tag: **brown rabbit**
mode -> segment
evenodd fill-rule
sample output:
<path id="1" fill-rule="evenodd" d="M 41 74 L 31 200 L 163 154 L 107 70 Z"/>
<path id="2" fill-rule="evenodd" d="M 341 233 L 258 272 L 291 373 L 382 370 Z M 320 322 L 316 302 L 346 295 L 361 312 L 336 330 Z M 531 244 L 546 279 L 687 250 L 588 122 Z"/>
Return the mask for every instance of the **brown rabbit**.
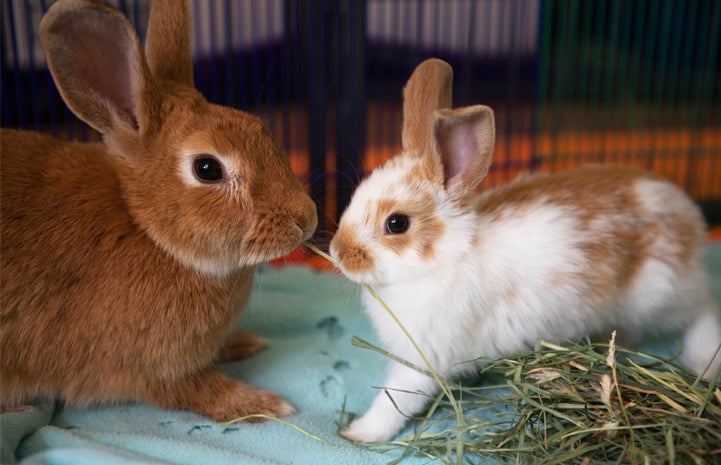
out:
<path id="1" fill-rule="evenodd" d="M 66 143 L 38 133 L 2 130 L 1 231 L 0 406 L 8 410 L 38 397 L 59 397 L 75 405 L 140 400 L 166 409 L 187 409 L 219 421 L 249 414 L 290 415 L 294 409 L 276 395 L 226 377 L 211 364 L 215 361 L 245 357 L 266 346 L 267 341 L 232 327 L 249 295 L 255 265 L 287 253 L 312 234 L 317 224 L 315 207 L 290 169 L 286 155 L 259 119 L 243 112 L 210 104 L 194 89 L 189 39 L 189 15 L 185 0 L 155 0 L 152 5 L 145 54 L 127 18 L 101 1 L 59 0 L 41 20 L 40 33 L 51 73 L 66 103 L 78 117 L 103 134 L 103 144 Z"/>

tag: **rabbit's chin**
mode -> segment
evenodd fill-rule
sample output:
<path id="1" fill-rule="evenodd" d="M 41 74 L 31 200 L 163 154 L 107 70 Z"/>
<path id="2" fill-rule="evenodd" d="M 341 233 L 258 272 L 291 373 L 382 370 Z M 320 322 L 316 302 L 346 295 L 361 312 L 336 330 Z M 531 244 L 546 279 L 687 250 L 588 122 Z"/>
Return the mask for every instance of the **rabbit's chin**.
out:
<path id="1" fill-rule="evenodd" d="M 341 264 L 340 269 L 343 275 L 349 280 L 354 283 L 359 285 L 363 285 L 376 286 L 380 284 L 378 280 L 374 278 L 372 274 L 368 272 L 363 272 L 361 273 L 348 271 Z"/>
<path id="2" fill-rule="evenodd" d="M 426 268 L 413 267 L 413 272 L 407 267 L 400 267 L 396 270 L 374 270 L 362 272 L 350 272 L 346 270 L 341 265 L 341 271 L 345 277 L 357 284 L 364 286 L 369 286 L 377 290 L 384 288 L 411 288 L 416 285 L 419 281 L 424 281 L 426 277 L 434 278 L 436 275 L 432 268 L 424 269 Z"/>
<path id="3" fill-rule="evenodd" d="M 185 257 L 181 256 L 175 257 L 186 267 L 192 269 L 205 276 L 220 278 L 225 277 L 241 269 L 253 267 L 282 257 L 289 254 L 298 245 L 281 250 L 264 252 L 264 253 L 251 254 L 240 259 L 234 258 L 223 261 L 215 259 L 209 260 L 199 259 L 196 257 Z"/>
<path id="4" fill-rule="evenodd" d="M 187 268 L 192 269 L 204 275 L 222 278 L 231 274 L 242 268 L 253 267 L 286 256 L 292 252 L 305 240 L 311 236 L 312 232 L 306 231 L 297 226 L 284 228 L 285 233 L 280 237 L 265 237 L 261 234 L 250 240 L 241 240 L 226 243 L 212 251 L 203 251 L 196 247 L 189 247 L 185 244 L 172 246 L 155 241 L 156 245 L 162 249 L 172 258 Z"/>

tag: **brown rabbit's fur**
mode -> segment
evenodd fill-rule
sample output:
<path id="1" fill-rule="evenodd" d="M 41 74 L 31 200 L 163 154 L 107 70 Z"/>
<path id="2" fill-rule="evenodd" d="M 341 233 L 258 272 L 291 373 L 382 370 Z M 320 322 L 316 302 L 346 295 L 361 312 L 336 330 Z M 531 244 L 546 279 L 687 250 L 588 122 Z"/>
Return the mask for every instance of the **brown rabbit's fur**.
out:
<path id="1" fill-rule="evenodd" d="M 210 104 L 192 88 L 192 69 L 188 41 L 188 18 L 185 1 L 157 0 L 152 5 L 147 45 L 148 62 L 127 19 L 106 5 L 88 0 L 60 0 L 47 12 L 40 29 L 52 75 L 71 110 L 103 134 L 104 144 L 66 143 L 38 133 L 3 129 L 0 136 L 2 160 L 1 208 L 0 408 L 14 408 L 37 397 L 59 397 L 77 405 L 138 400 L 169 409 L 188 409 L 220 421 L 250 414 L 289 415 L 294 409 L 278 396 L 226 377 L 211 363 L 250 356 L 268 343 L 246 331 L 231 329 L 250 293 L 255 264 L 287 253 L 314 232 L 316 221 L 315 207 L 290 170 L 285 154 L 259 120 L 249 114 Z M 199 154 L 217 155 L 224 169 L 222 181 L 206 184 L 192 180 L 191 159 Z M 85 40 L 98 40 L 101 52 L 84 63 L 74 45 Z"/>

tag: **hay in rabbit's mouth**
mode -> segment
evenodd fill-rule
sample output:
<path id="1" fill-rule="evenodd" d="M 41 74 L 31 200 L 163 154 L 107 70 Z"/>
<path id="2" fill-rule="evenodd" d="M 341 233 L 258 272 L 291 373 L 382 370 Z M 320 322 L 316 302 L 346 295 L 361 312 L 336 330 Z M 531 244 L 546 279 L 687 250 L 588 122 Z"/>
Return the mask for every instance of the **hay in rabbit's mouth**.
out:
<path id="1" fill-rule="evenodd" d="M 421 456 L 440 463 L 454 464 L 475 463 L 485 460 L 522 464 L 577 464 L 584 465 L 613 463 L 632 464 L 721 464 L 721 390 L 719 386 L 720 368 L 709 383 L 690 374 L 672 360 L 615 346 L 615 333 L 608 344 L 595 344 L 586 339 L 561 345 L 540 341 L 532 351 L 514 354 L 497 360 L 483 359 L 480 371 L 482 382 L 469 386 L 447 380 L 435 372 L 431 366 L 416 368 L 429 372 L 441 384 L 441 392 L 431 400 L 428 412 L 415 423 L 415 434 L 398 440 L 365 446 L 379 451 L 402 450 L 402 455 L 391 463 L 399 463 L 410 456 Z M 391 358 L 395 356 L 355 337 L 354 344 Z M 330 261 L 334 260 L 313 246 L 307 246 Z M 344 412 L 342 422 L 349 422 Z M 382 300 L 369 289 L 384 307 Z"/>

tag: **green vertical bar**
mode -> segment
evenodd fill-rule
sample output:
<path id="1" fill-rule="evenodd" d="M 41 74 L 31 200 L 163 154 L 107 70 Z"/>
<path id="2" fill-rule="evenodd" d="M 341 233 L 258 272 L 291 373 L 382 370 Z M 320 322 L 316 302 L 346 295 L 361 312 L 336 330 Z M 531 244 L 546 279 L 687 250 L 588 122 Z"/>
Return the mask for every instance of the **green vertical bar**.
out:
<path id="1" fill-rule="evenodd" d="M 706 13 L 702 7 L 699 18 L 697 21 L 699 1 L 693 0 L 688 2 L 688 8 L 683 31 L 684 43 L 680 66 L 679 90 L 678 94 L 679 98 L 678 119 L 680 124 L 693 130 L 698 129 L 697 123 L 692 117 L 692 111 L 698 103 L 692 101 L 692 76 L 696 72 L 693 59 L 695 51 L 694 38 L 698 37 L 703 41 L 703 34 L 698 26 L 702 23 L 700 17 Z M 689 166 L 687 177 L 685 181 L 687 187 L 692 180 L 692 172 L 696 172 L 697 156 L 702 154 L 702 141 L 692 136 L 687 154 Z"/>
<path id="2" fill-rule="evenodd" d="M 712 2 L 714 9 L 712 15 L 713 18 L 710 30 L 710 37 L 708 43 L 710 47 L 708 56 L 709 60 L 707 68 L 707 76 L 703 102 L 705 103 L 708 117 L 707 122 L 713 122 L 710 114 L 714 103 L 713 99 L 714 91 L 721 88 L 718 63 L 721 45 L 721 4 L 718 2 Z M 716 119 L 715 124 L 721 122 L 721 118 L 719 116 L 719 112 L 716 112 Z"/>
<path id="3" fill-rule="evenodd" d="M 698 12 L 698 0 L 693 0 L 688 2 L 688 9 L 685 23 L 683 31 L 684 32 L 683 51 L 681 54 L 680 71 L 680 76 L 678 85 L 679 89 L 679 98 L 680 102 L 678 114 L 681 123 L 687 125 L 695 126 L 695 122 L 691 120 L 690 115 L 691 101 L 691 82 L 693 62 L 694 46 L 694 37 L 701 32 L 696 27 L 696 20 Z M 692 141 L 692 149 L 697 142 L 694 138 Z"/>
<path id="4" fill-rule="evenodd" d="M 562 96 L 564 88 L 564 78 L 566 74 L 566 53 L 567 55 L 566 45 L 569 25 L 568 12 L 566 6 L 569 3 L 563 2 L 563 4 L 558 4 L 556 18 L 558 22 L 558 36 L 556 40 L 557 45 L 556 56 L 556 64 L 555 69 L 556 75 L 552 95 L 552 104 L 555 109 Z"/>
<path id="5" fill-rule="evenodd" d="M 592 43 L 594 46 L 592 52 L 592 64 L 590 77 L 589 98 L 590 105 L 589 112 L 589 119 L 594 131 L 604 131 L 603 111 L 604 107 L 602 99 L 601 84 L 605 68 L 610 68 L 614 65 L 604 60 L 604 49 L 607 45 L 605 38 L 605 31 L 607 23 L 607 17 L 606 12 L 608 0 L 597 0 L 594 10 L 594 26 L 592 31 L 594 40 Z M 599 162 L 605 162 L 605 155 L 599 146 L 592 148 L 598 158 Z"/>
<path id="6" fill-rule="evenodd" d="M 603 77 L 604 85 L 602 100 L 606 111 L 605 113 L 609 119 L 615 116 L 616 120 L 613 126 L 617 126 L 622 122 L 618 120 L 618 114 L 622 114 L 625 112 L 610 112 L 609 109 L 616 106 L 617 95 L 614 95 L 614 89 L 618 95 L 618 88 L 617 83 L 622 82 L 620 77 L 621 63 L 626 61 L 618 59 L 619 37 L 620 24 L 621 20 L 620 14 L 621 0 L 611 0 L 609 7 L 610 11 L 609 18 L 608 46 L 607 50 L 607 59 L 605 63 L 605 76 Z M 611 154 L 614 158 L 618 156 L 617 152 Z M 608 126 L 611 126 L 612 121 L 608 121 Z"/>
<path id="7" fill-rule="evenodd" d="M 711 87 L 710 92 L 714 93 L 717 97 L 721 94 L 721 70 L 719 66 L 719 54 L 721 54 L 721 4 L 714 2 L 714 8 L 713 21 L 711 42 L 712 46 L 711 55 L 713 59 L 713 67 L 711 67 Z M 721 147 L 716 146 L 709 149 L 712 154 L 715 154 L 710 171 L 716 174 L 711 178 L 711 182 L 717 185 L 721 182 L 721 157 L 719 154 Z M 715 114 L 715 119 L 709 117 L 709 124 L 717 128 L 721 125 L 721 111 L 712 111 L 712 107 L 715 103 L 710 99 L 707 100 L 708 112 Z M 721 198 L 717 197 L 714 199 L 710 199 L 718 205 Z"/>
<path id="8" fill-rule="evenodd" d="M 688 41 L 688 37 L 683 34 L 691 31 L 684 29 L 684 18 L 682 14 L 679 14 L 679 2 L 675 0 L 671 20 L 672 24 L 671 27 L 672 35 L 668 54 L 669 60 L 666 89 L 666 99 L 676 107 L 679 99 L 678 84 L 681 63 L 680 62 L 681 49 L 684 42 Z M 674 114 L 673 120 L 678 122 L 678 115 Z M 692 0 L 688 3 L 694 3 L 694 0 Z"/>
<path id="9" fill-rule="evenodd" d="M 581 114 L 582 126 L 588 126 L 588 120 L 589 108 L 591 99 L 589 93 L 589 84 L 595 64 L 593 60 L 591 36 L 593 31 L 594 6 L 597 2 L 593 0 L 588 0 L 583 3 L 584 8 L 574 18 L 574 22 L 581 24 L 577 41 L 572 39 L 572 43 L 576 43 L 580 44 L 580 50 L 574 63 L 576 71 L 575 76 L 576 99 L 580 109 Z"/>
<path id="10" fill-rule="evenodd" d="M 713 59 L 712 76 L 711 81 L 712 85 L 711 92 L 718 96 L 721 95 L 721 70 L 719 67 L 719 54 L 721 54 L 721 6 L 718 1 L 713 3 L 715 8 L 713 18 L 714 17 L 711 41 L 712 46 L 711 55 Z M 715 154 L 712 170 L 717 174 L 710 181 L 717 183 L 721 183 L 721 156 L 718 155 L 721 151 L 721 147 L 711 147 L 710 151 Z M 721 112 L 718 111 L 712 112 L 713 101 L 710 98 L 707 102 L 708 107 L 708 111 L 715 115 L 715 119 L 709 118 L 709 124 L 718 128 L 721 124 Z M 718 203 L 721 198 L 712 199 Z"/>
<path id="11" fill-rule="evenodd" d="M 664 89 L 669 71 L 669 45 L 674 39 L 677 40 L 680 38 L 672 38 L 670 31 L 673 29 L 671 24 L 673 7 L 673 0 L 665 0 L 662 6 L 661 17 L 658 28 L 658 61 L 654 75 L 655 92 L 655 96 L 662 112 L 668 101 L 668 96 Z"/>
<path id="12" fill-rule="evenodd" d="M 549 98 L 550 90 L 550 70 L 552 65 L 551 52 L 554 38 L 554 32 L 552 28 L 553 20 L 554 0 L 545 0 L 541 2 L 540 18 L 538 38 L 539 45 L 538 58 L 538 68 L 537 95 L 538 103 L 542 105 L 546 104 Z M 540 125 L 542 129 L 545 127 Z"/>
<path id="13" fill-rule="evenodd" d="M 657 39 L 659 10 L 659 2 L 655 0 L 650 0 L 648 9 L 649 13 L 646 31 L 645 46 L 644 54 L 646 57 L 642 59 L 642 66 L 641 83 L 642 87 L 648 89 L 648 94 L 639 110 L 640 121 L 644 122 L 644 129 L 649 130 L 648 123 L 648 118 L 649 109 L 653 110 L 653 106 L 657 104 L 656 97 L 653 91 L 653 82 L 657 78 L 654 72 L 655 68 L 652 58 L 654 54 L 657 43 Z M 653 162 L 655 155 L 655 145 L 656 141 L 653 137 L 653 147 L 646 154 L 649 169 L 653 166 Z"/>
<path id="14" fill-rule="evenodd" d="M 610 104 L 614 99 L 614 85 L 618 77 L 620 65 L 617 56 L 619 45 L 619 32 L 621 19 L 620 12 L 621 0 L 611 0 L 609 7 L 611 11 L 609 17 L 609 27 L 607 53 L 607 58 L 605 62 L 605 70 L 603 99 L 606 104 Z"/>
<path id="15" fill-rule="evenodd" d="M 556 164 L 558 157 L 557 151 L 555 148 L 555 143 L 559 130 L 559 121 L 563 118 L 562 105 L 562 100 L 566 86 L 567 66 L 567 60 L 566 56 L 568 53 L 567 46 L 570 24 L 568 6 L 574 3 L 573 0 L 569 2 L 560 2 L 557 5 L 556 20 L 558 21 L 558 36 L 555 41 L 557 44 L 555 74 L 555 80 L 552 93 L 552 99 L 550 109 L 551 113 L 550 117 L 551 121 L 549 136 L 554 143 L 552 147 L 551 161 Z"/>
<path id="16" fill-rule="evenodd" d="M 699 30 L 702 34 L 696 44 L 703 44 L 703 48 L 699 47 L 699 56 L 706 56 L 703 72 L 699 72 L 698 86 L 701 90 L 700 94 L 695 95 L 693 103 L 696 107 L 695 127 L 718 127 L 720 122 L 718 112 L 713 110 L 716 103 L 713 99 L 714 93 L 719 91 L 719 51 L 721 36 L 721 3 L 714 1 L 703 4 L 712 10 L 707 13 L 702 11 L 702 19 L 709 19 Z M 699 150 L 698 155 L 706 155 L 707 151 L 717 159 L 713 166 L 719 166 L 718 153 L 721 148 L 717 147 L 710 147 L 709 149 Z M 719 175 L 711 176 L 711 173 L 704 173 L 713 179 L 711 181 L 720 182 Z M 690 178 L 686 184 L 691 185 Z M 716 121 L 712 118 L 716 113 Z M 695 178 L 693 182 L 699 182 Z"/>
<path id="17" fill-rule="evenodd" d="M 682 14 L 678 0 L 674 0 L 672 7 L 671 28 L 672 34 L 668 54 L 668 69 L 666 79 L 665 105 L 664 114 L 668 116 L 663 123 L 665 125 L 670 123 L 680 127 L 687 125 L 680 118 L 679 108 L 681 103 L 678 85 L 680 69 L 680 52 L 683 44 L 688 38 L 683 34 L 689 31 L 684 29 L 683 25 L 684 19 L 684 14 Z M 684 162 L 683 158 L 689 156 L 689 152 L 682 154 L 676 154 L 668 150 L 666 156 L 673 157 L 674 167 L 674 171 L 678 172 L 678 167 Z"/>
<path id="18" fill-rule="evenodd" d="M 655 67 L 652 58 L 654 54 L 657 43 L 659 8 L 660 1 L 654 0 L 649 1 L 649 13 L 646 31 L 644 58 L 642 58 L 642 75 L 649 91 L 648 98 L 648 102 L 653 102 L 655 95 L 653 91 L 653 84 L 655 76 Z"/>
<path id="19" fill-rule="evenodd" d="M 550 129 L 547 114 L 549 110 L 550 82 L 550 75 L 553 64 L 552 57 L 552 47 L 556 38 L 552 29 L 555 4 L 554 0 L 546 0 L 541 3 L 539 34 L 539 43 L 538 60 L 537 101 L 536 116 L 537 120 L 535 137 L 537 139 L 544 136 Z M 536 160 L 535 163 L 542 163 L 542 160 Z"/>
<path id="20" fill-rule="evenodd" d="M 694 52 L 698 57 L 705 57 L 707 53 L 708 43 L 708 38 L 710 38 L 709 26 L 711 21 L 710 11 L 706 8 L 702 8 L 699 17 L 699 23 L 696 29 L 697 41 Z M 696 64 L 694 68 L 691 79 L 691 94 L 690 99 L 694 104 L 695 110 L 698 110 L 698 103 L 701 97 L 703 86 L 703 73 Z M 694 112 L 694 123 L 696 120 L 697 112 Z M 707 6 L 708 4 L 703 5 Z"/>
<path id="21" fill-rule="evenodd" d="M 619 7 L 620 34 L 619 39 L 619 56 L 617 70 L 617 89 L 616 93 L 619 100 L 619 113 L 624 116 L 623 126 L 627 131 L 633 131 L 633 127 L 631 114 L 632 106 L 631 86 L 629 82 L 629 71 L 633 48 L 632 46 L 633 12 L 634 4 L 625 0 L 616 0 Z M 631 153 L 631 148 L 626 148 L 626 153 Z"/>
<path id="22" fill-rule="evenodd" d="M 721 8 L 717 2 L 704 2 L 704 7 L 700 13 L 700 22 L 696 31 L 697 37 L 695 48 L 695 52 L 698 57 L 703 57 L 704 62 L 703 69 L 694 69 L 692 83 L 691 102 L 694 108 L 693 115 L 691 119 L 692 124 L 697 127 L 702 127 L 708 125 L 708 112 L 703 108 L 711 105 L 712 87 L 710 81 L 714 78 L 718 78 L 716 71 L 716 57 L 714 53 L 718 54 L 719 28 L 719 15 Z M 712 78 L 706 79 L 707 72 Z M 714 3 L 717 8 L 710 9 Z M 711 43 L 715 40 L 716 44 Z"/>
<path id="23" fill-rule="evenodd" d="M 672 0 L 664 0 L 661 5 L 658 25 L 654 29 L 654 34 L 658 52 L 658 62 L 649 64 L 653 72 L 652 84 L 654 88 L 652 100 L 653 104 L 652 110 L 654 117 L 652 121 L 653 129 L 657 129 L 662 122 L 660 120 L 667 111 L 668 102 L 664 90 L 664 86 L 666 82 L 666 76 L 668 72 L 668 54 L 669 44 L 671 40 L 670 34 L 671 24 Z M 653 152 L 651 155 L 654 159 L 663 159 L 667 157 L 667 147 L 659 146 L 659 142 L 654 137 Z"/>
<path id="24" fill-rule="evenodd" d="M 636 13 L 636 21 L 633 28 L 633 35 L 634 35 L 630 60 L 628 84 L 629 93 L 631 100 L 630 104 L 632 108 L 630 122 L 633 128 L 637 130 L 640 129 L 641 123 L 638 107 L 640 103 L 641 73 L 641 58 L 643 51 L 644 21 L 646 6 L 646 0 L 638 0 L 638 10 Z"/>
<path id="25" fill-rule="evenodd" d="M 568 24 L 567 29 L 567 51 L 560 67 L 571 82 L 565 81 L 565 89 L 568 90 L 561 101 L 556 101 L 561 113 L 559 120 L 566 128 L 569 122 L 569 107 L 571 112 L 576 111 L 569 103 L 573 102 L 575 98 L 574 91 L 574 81 L 579 81 L 578 64 L 578 45 L 580 0 L 573 0 L 569 2 L 569 10 L 567 20 Z"/>

